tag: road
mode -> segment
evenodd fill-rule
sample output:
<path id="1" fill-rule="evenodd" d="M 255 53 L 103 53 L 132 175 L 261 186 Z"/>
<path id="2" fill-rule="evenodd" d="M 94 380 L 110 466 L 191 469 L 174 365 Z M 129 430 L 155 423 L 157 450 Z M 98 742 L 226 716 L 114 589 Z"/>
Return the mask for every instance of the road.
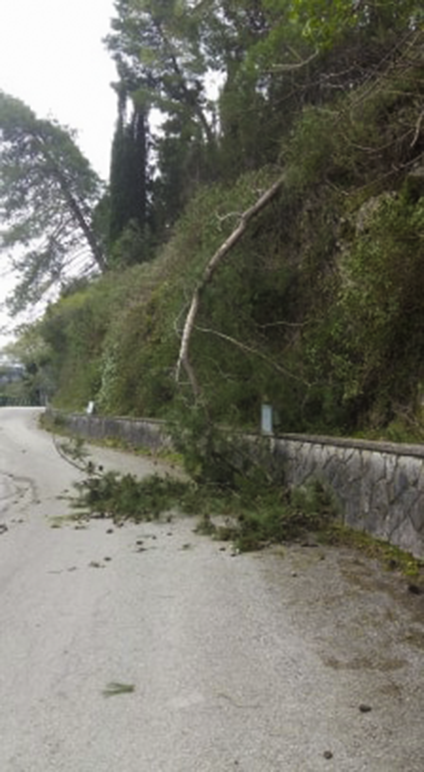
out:
<path id="1" fill-rule="evenodd" d="M 38 428 L 38 410 L 1 408 L 0 419 L 0 772 L 324 772 L 424 772 L 424 596 L 409 594 L 405 581 L 350 550 L 294 545 L 276 548 L 253 554 L 235 555 L 231 547 L 195 534 L 193 519 L 117 527 L 106 521 L 92 521 L 84 528 L 67 519 L 70 511 L 66 496 L 79 473 L 58 454 L 50 436 Z M 114 451 L 92 449 L 93 456 L 107 467 L 147 473 L 154 469 L 152 462 Z M 110 683 L 123 685 L 110 695 Z"/>

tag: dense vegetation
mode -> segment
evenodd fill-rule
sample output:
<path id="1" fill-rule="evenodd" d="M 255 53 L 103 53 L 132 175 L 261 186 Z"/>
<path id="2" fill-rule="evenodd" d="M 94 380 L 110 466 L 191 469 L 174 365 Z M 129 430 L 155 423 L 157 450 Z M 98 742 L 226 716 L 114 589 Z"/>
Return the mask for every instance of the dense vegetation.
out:
<path id="1" fill-rule="evenodd" d="M 265 399 L 275 406 L 281 431 L 351 432 L 396 429 L 402 424 L 420 433 L 424 351 L 424 275 L 422 264 L 424 241 L 424 38 L 419 2 L 317 2 L 277 0 L 178 2 L 118 0 L 108 46 L 117 63 L 118 116 L 108 191 L 100 197 L 93 217 L 106 257 L 106 268 L 95 277 L 64 281 L 59 299 L 49 305 L 42 319 L 24 330 L 15 349 L 31 369 L 35 387 L 48 393 L 56 406 L 80 410 L 93 398 L 99 412 L 172 418 L 200 402 L 212 421 L 250 428 L 257 425 L 260 405 Z M 282 175 L 280 192 L 252 219 L 243 235 L 221 261 L 211 281 L 201 287 L 199 308 L 191 339 L 191 361 L 200 390 L 196 396 L 184 372 L 177 383 L 175 373 L 186 312 L 209 260 L 239 224 L 241 215 Z M 153 134 L 151 118 L 160 109 L 163 119 L 161 130 Z M 219 74 L 220 92 L 213 98 L 206 84 Z M 199 412 L 192 409 L 190 421 L 195 424 Z"/>

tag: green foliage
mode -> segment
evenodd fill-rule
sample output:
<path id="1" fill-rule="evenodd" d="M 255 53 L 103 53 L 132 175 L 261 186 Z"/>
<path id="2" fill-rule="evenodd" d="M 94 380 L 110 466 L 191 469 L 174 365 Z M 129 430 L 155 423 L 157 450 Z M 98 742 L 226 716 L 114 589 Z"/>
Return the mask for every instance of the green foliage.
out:
<path id="1" fill-rule="evenodd" d="M 424 289 L 421 266 L 422 230 L 424 223 L 424 208 L 421 202 L 414 206 L 408 203 L 401 197 L 394 197 L 382 201 L 364 232 L 357 240 L 345 263 L 346 278 L 340 289 L 339 306 L 341 323 L 333 335 L 335 352 L 348 364 L 350 386 L 345 398 L 358 400 L 367 407 L 372 404 L 384 420 L 392 418 L 393 405 L 413 402 L 422 373 L 420 365 L 424 351 L 422 294 Z"/>
<path id="2" fill-rule="evenodd" d="M 220 539 L 232 539 L 242 551 L 260 548 L 266 544 L 294 539 L 311 531 L 321 530 L 337 515 L 331 496 L 317 483 L 291 494 L 284 485 L 280 469 L 274 465 L 267 442 L 256 444 L 215 430 L 203 416 L 182 426 L 174 427 L 174 438 L 179 438 L 178 449 L 183 453 L 186 469 L 192 474 L 190 479 L 182 480 L 167 476 L 154 475 L 140 479 L 131 474 L 122 475 L 115 472 L 105 472 L 90 461 L 85 462 L 81 447 L 62 443 L 62 450 L 86 470 L 86 478 L 74 485 L 78 493 L 71 503 L 83 516 L 112 518 L 114 522 L 151 520 L 178 512 L 200 516 L 199 532 L 215 534 Z M 226 518 L 227 526 L 215 526 L 213 517 Z"/>
<path id="3" fill-rule="evenodd" d="M 225 514 L 229 519 L 229 524 L 216 530 L 218 537 L 231 538 L 241 550 L 255 549 L 266 543 L 290 540 L 304 533 L 321 529 L 336 516 L 336 509 L 331 495 L 318 483 L 290 492 L 285 485 L 281 465 L 275 462 L 267 439 L 250 439 L 215 428 L 204 411 L 198 408 L 185 414 L 183 422 L 169 427 L 173 442 L 183 457 L 186 470 L 195 481 L 200 490 L 205 489 L 207 508 L 203 507 L 203 517 L 202 530 L 212 530 L 210 517 L 215 513 Z"/>
<path id="4" fill-rule="evenodd" d="M 230 187 L 217 186 L 200 192 L 187 209 L 170 244 L 159 261 L 137 273 L 133 272 L 130 293 L 104 341 L 101 389 L 98 396 L 100 409 L 106 412 L 124 412 L 162 417 L 168 415 L 176 396 L 174 372 L 179 342 L 175 327 L 181 327 L 181 320 L 188 297 L 207 261 L 233 227 L 238 217 L 237 211 L 226 216 L 231 205 L 241 212 L 255 200 L 257 185 L 266 186 L 273 170 L 264 170 L 259 174 L 247 175 Z M 232 418 L 235 410 L 237 420 L 247 418 L 256 424 L 263 385 L 264 375 L 259 358 L 238 346 L 251 333 L 251 344 L 256 329 L 251 319 L 252 306 L 258 307 L 265 293 L 258 294 L 257 272 L 263 259 L 257 251 L 254 239 L 250 247 L 248 238 L 237 260 L 223 266 L 221 287 L 219 291 L 212 285 L 204 294 L 199 333 L 195 336 L 194 347 L 199 358 L 199 372 L 214 414 Z M 214 373 L 225 373 L 221 392 L 216 391 Z M 233 311 L 234 292 L 238 300 L 238 312 L 235 318 Z M 275 314 L 279 314 L 279 299 L 274 292 Z M 230 336 L 226 344 L 219 336 L 221 332 Z M 280 282 L 284 284 L 285 269 L 282 265 Z M 277 281 L 273 274 L 273 289 L 268 292 L 270 298 Z M 258 350 L 262 344 L 258 338 Z"/>
<path id="5" fill-rule="evenodd" d="M 22 363 L 25 368 L 25 377 L 24 386 L 31 404 L 45 404 L 53 395 L 56 385 L 51 366 L 51 360 L 52 352 L 50 347 L 44 339 L 41 333 L 42 324 L 39 322 L 32 325 L 25 325 L 20 328 L 20 337 L 13 343 L 9 345 L 8 349 L 12 356 Z"/>
<path id="6" fill-rule="evenodd" d="M 405 415 L 420 423 L 423 339 L 421 257 L 423 224 L 422 129 L 423 66 L 420 36 L 413 32 L 395 53 L 375 43 L 364 81 L 348 90 L 341 84 L 337 97 L 325 103 L 320 91 L 314 106 L 305 91 L 303 109 L 286 116 L 279 112 L 281 127 L 266 123 L 264 116 L 286 76 L 257 88 L 255 77 L 235 61 L 227 95 L 239 81 L 245 89 L 235 107 L 236 113 L 255 91 L 260 108 L 258 122 L 237 127 L 255 138 L 258 125 L 263 129 L 264 147 L 271 138 L 286 173 L 282 192 L 249 226 L 245 235 L 219 265 L 211 283 L 204 287 L 189 349 L 203 399 L 196 405 L 189 382 L 175 383 L 175 369 L 184 319 L 194 290 L 214 252 L 226 241 L 246 211 L 281 173 L 281 167 L 267 166 L 237 175 L 238 162 L 218 183 L 198 187 L 150 264 L 130 267 L 70 291 L 50 307 L 38 330 L 47 360 L 43 366 L 56 380 L 55 404 L 79 409 L 94 398 L 101 413 L 184 419 L 200 442 L 205 414 L 210 428 L 218 423 L 257 430 L 262 401 L 270 402 L 278 414 L 277 430 L 345 433 L 393 427 Z M 236 3 L 225 4 L 223 12 L 234 37 L 222 55 L 228 64 L 244 23 L 251 25 L 257 45 L 270 31 L 261 15 Z M 141 246 L 139 231 L 123 233 L 119 263 L 132 262 Z M 202 439 L 221 457 L 220 438 L 208 429 Z M 327 74 L 333 59 L 326 63 L 318 57 L 313 64 L 315 76 Z M 211 480 L 222 472 L 221 460 L 210 467 Z M 202 474 L 195 453 L 189 470 Z M 162 222 L 169 222 L 170 210 L 166 204 Z M 232 144 L 223 132 L 222 150 Z M 385 57 L 374 66 L 384 49 Z"/>
<path id="7" fill-rule="evenodd" d="M 150 521 L 164 514 L 169 519 L 181 513 L 197 516 L 198 522 L 194 531 L 224 541 L 232 540 L 235 548 L 241 551 L 257 550 L 274 544 L 307 539 L 311 534 L 318 543 L 347 545 L 381 561 L 387 569 L 399 571 L 407 577 L 422 580 L 424 562 L 388 543 L 364 533 L 345 527 L 339 517 L 339 506 L 332 490 L 317 479 L 297 488 L 287 489 L 281 476 L 281 463 L 275 469 L 267 441 L 257 447 L 253 442 L 234 441 L 234 437 L 223 433 L 219 441 L 221 472 L 212 481 L 207 463 L 218 463 L 211 443 L 204 443 L 198 430 L 203 420 L 198 419 L 196 430 L 182 426 L 176 436 L 185 432 L 184 452 L 188 452 L 188 468 L 197 454 L 196 479 L 183 480 L 168 476 L 162 477 L 157 474 L 140 479 L 130 474 L 121 475 L 114 472 L 105 472 L 101 466 L 96 467 L 87 457 L 84 444 L 78 437 L 61 444 L 59 449 L 86 474 L 85 479 L 76 485 L 77 496 L 70 500 L 78 513 L 77 517 L 112 517 L 115 523 Z M 203 417 L 204 433 L 209 431 L 208 421 Z M 411 585 L 411 592 L 420 591 L 420 586 Z M 228 472 L 238 465 L 238 475 Z"/>
<path id="8" fill-rule="evenodd" d="M 120 95 L 118 120 L 112 145 L 110 183 L 109 228 L 109 247 L 111 251 L 110 262 L 115 266 L 130 265 L 145 260 L 145 240 L 147 221 L 147 124 L 145 110 L 133 105 L 130 121 L 125 120 L 127 96 L 123 90 Z"/>
<path id="9" fill-rule="evenodd" d="M 76 259 L 81 260 L 81 251 L 85 250 L 87 268 L 105 269 L 105 261 L 101 248 L 91 224 L 93 209 L 101 193 L 101 183 L 76 145 L 72 132 L 51 121 L 41 120 L 22 102 L 0 91 L 0 215 L 5 229 L 1 233 L 0 248 L 12 255 L 14 269 L 20 274 L 18 284 L 9 302 L 10 308 L 15 312 L 35 303 L 53 286 L 57 287 L 63 275 Z"/>
<path id="10" fill-rule="evenodd" d="M 113 326 L 106 338 L 102 359 L 102 378 L 98 394 L 99 407 L 106 412 L 142 415 L 163 415 L 174 394 L 173 364 L 177 355 L 177 341 L 174 330 L 164 328 L 162 312 L 166 307 L 170 292 L 166 284 L 155 290 L 151 289 L 145 303 L 128 307 L 120 317 L 120 323 Z M 140 345 L 140 340 L 144 340 L 144 346 Z"/>
<path id="11" fill-rule="evenodd" d="M 336 515 L 328 497 L 318 485 L 296 494 L 292 500 L 287 490 L 265 482 L 264 473 L 249 478 L 239 473 L 235 487 L 229 487 L 211 483 L 210 479 L 195 484 L 156 475 L 139 480 L 131 474 L 121 475 L 92 468 L 88 477 L 77 485 L 77 495 L 72 502 L 74 507 L 84 515 L 92 517 L 110 517 L 117 523 L 127 520 L 135 522 L 150 521 L 159 518 L 161 514 L 181 512 L 201 516 L 199 531 L 213 534 L 222 539 L 232 539 L 237 547 L 243 551 L 257 549 L 269 544 L 292 540 L 308 533 L 323 530 Z M 226 516 L 227 526 L 216 526 L 212 518 Z M 229 465 L 225 463 L 220 476 L 226 475 Z"/>
<path id="12" fill-rule="evenodd" d="M 155 173 L 151 175 L 149 189 L 151 195 L 149 221 L 152 229 L 160 239 L 188 199 L 188 192 L 211 175 L 210 156 L 216 141 L 213 123 L 213 108 L 206 95 L 204 77 L 207 70 L 201 29 L 203 21 L 187 2 L 156 3 L 151 0 L 119 0 L 115 4 L 116 15 L 112 22 L 112 31 L 105 41 L 116 63 L 120 81 L 118 88 L 121 95 L 125 90 L 131 94 L 135 110 L 134 115 L 142 115 L 146 119 L 153 108 L 161 111 L 163 118 L 161 129 L 153 145 Z M 119 195 L 112 194 L 115 205 L 112 209 L 112 241 L 121 231 L 126 218 L 141 201 L 139 196 L 132 197 L 133 178 L 142 169 L 146 175 L 148 162 L 146 142 L 144 145 L 144 159 L 132 158 L 131 147 L 139 148 L 140 144 L 128 144 L 128 127 L 124 126 L 121 113 L 113 149 L 111 184 L 118 181 Z"/>
<path id="13" fill-rule="evenodd" d="M 390 0 L 352 3 L 351 0 L 302 0 L 264 0 L 263 6 L 277 21 L 270 31 L 267 42 L 268 46 L 275 45 L 280 40 L 288 37 L 285 28 L 289 28 L 292 41 L 302 39 L 315 49 L 327 50 L 344 41 L 353 33 L 360 35 L 365 39 L 376 36 L 383 37 L 397 30 L 405 30 L 419 25 L 423 18 L 422 5 L 416 0 Z"/>
<path id="14" fill-rule="evenodd" d="M 421 280 L 419 271 L 422 237 L 422 190 L 418 175 L 407 174 L 418 154 L 414 143 L 417 121 L 416 99 L 422 92 L 422 62 L 413 56 L 365 88 L 361 88 L 338 104 L 339 109 L 331 112 L 309 108 L 302 115 L 290 143 L 282 149 L 289 164 L 288 187 L 292 194 L 297 227 L 290 231 L 294 254 L 303 255 L 298 297 L 309 310 L 302 334 L 301 356 L 308 388 L 304 392 L 299 425 L 313 430 L 348 432 L 361 425 L 384 427 L 399 412 L 415 411 L 421 373 Z"/>
<path id="15" fill-rule="evenodd" d="M 167 510 L 171 505 L 176 506 L 180 501 L 184 502 L 187 491 L 187 484 L 171 478 L 162 478 L 158 475 L 139 480 L 132 474 L 120 475 L 113 472 L 102 473 L 93 468 L 92 473 L 87 479 L 77 485 L 79 495 L 73 504 L 84 512 L 88 510 L 93 517 L 110 517 L 116 522 L 123 520 L 130 520 L 137 522 L 156 519 L 162 512 Z"/>
<path id="16" fill-rule="evenodd" d="M 261 489 L 255 501 L 256 509 L 252 511 L 252 501 L 250 497 L 243 502 L 246 508 L 240 517 L 238 528 L 235 534 L 237 546 L 244 551 L 257 548 L 271 543 L 290 541 L 310 533 L 323 532 L 337 518 L 337 511 L 330 493 L 318 482 L 314 481 L 309 485 L 289 492 L 284 490 L 277 491 L 273 485 L 268 491 Z"/>
<path id="17" fill-rule="evenodd" d="M 0 406 L 13 405 L 21 406 L 30 405 L 36 405 L 40 404 L 40 394 L 33 388 L 33 384 L 29 374 L 21 363 L 3 356 L 0 365 Z"/>
<path id="18" fill-rule="evenodd" d="M 109 325 L 111 316 L 121 301 L 113 275 L 110 274 L 101 281 L 91 283 L 89 287 L 66 292 L 62 296 L 56 303 L 50 305 L 38 326 L 38 334 L 43 346 L 41 360 L 36 363 L 39 377 L 47 381 L 49 393 L 54 395 L 54 399 L 69 409 L 80 410 L 86 407 L 88 401 L 94 399 L 100 387 L 103 344 L 104 337 Z"/>
<path id="19" fill-rule="evenodd" d="M 147 261 L 151 256 L 151 249 L 147 237 L 147 229 L 146 224 L 143 228 L 134 218 L 125 225 L 118 238 L 114 241 L 113 245 L 110 249 L 110 263 L 117 268 L 124 268 Z"/>

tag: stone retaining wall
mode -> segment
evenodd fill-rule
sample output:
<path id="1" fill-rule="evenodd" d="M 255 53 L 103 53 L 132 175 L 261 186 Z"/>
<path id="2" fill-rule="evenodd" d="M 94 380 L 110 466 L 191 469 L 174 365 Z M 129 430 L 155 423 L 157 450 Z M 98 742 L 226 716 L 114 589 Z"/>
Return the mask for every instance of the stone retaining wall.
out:
<path id="1" fill-rule="evenodd" d="M 416 445 L 404 445 L 304 435 L 283 435 L 278 437 L 269 437 L 270 448 L 277 463 L 280 459 L 285 469 L 285 477 L 289 486 L 298 486 L 317 479 L 330 487 L 339 504 L 341 516 L 347 525 L 388 541 L 424 560 L 424 447 Z M 85 437 L 99 439 L 118 438 L 136 446 L 146 447 L 154 451 L 165 446 L 171 447 L 171 442 L 165 431 L 165 425 L 160 421 L 61 414 L 67 426 L 73 431 Z"/>
<path id="2" fill-rule="evenodd" d="M 170 439 L 166 434 L 163 422 L 159 421 L 126 418 L 104 417 L 82 414 L 66 414 L 49 408 L 46 412 L 61 421 L 71 432 L 88 439 L 118 439 L 131 446 L 143 448 L 155 451 L 165 447 L 171 448 L 172 444 Z"/>
<path id="3" fill-rule="evenodd" d="M 332 489 L 340 507 L 340 511 L 345 524 L 383 539 L 412 553 L 417 557 L 424 558 L 424 448 L 420 446 L 360 441 L 298 435 L 288 435 L 271 440 L 275 452 L 284 464 L 288 485 L 298 486 L 317 478 Z"/>

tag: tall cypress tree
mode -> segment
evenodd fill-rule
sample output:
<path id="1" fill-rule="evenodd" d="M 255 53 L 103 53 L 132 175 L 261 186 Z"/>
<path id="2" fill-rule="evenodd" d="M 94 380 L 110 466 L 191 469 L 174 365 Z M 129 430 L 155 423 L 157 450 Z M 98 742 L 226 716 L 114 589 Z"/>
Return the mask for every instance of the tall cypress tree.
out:
<path id="1" fill-rule="evenodd" d="M 127 117 L 128 94 L 124 84 L 120 83 L 118 87 L 118 118 L 112 146 L 110 180 L 110 212 L 109 239 L 111 250 L 122 236 L 126 228 L 131 225 L 142 236 L 145 232 L 146 227 L 147 205 L 146 167 L 147 163 L 147 123 L 145 111 L 133 102 L 129 121 Z"/>
<path id="2" fill-rule="evenodd" d="M 124 126 L 125 120 L 126 98 L 126 93 L 122 87 L 118 87 L 118 115 L 117 122 L 112 144 L 111 153 L 110 182 L 110 207 L 109 230 L 109 241 L 112 246 L 121 234 L 126 222 L 126 164 L 125 157 L 126 153 L 125 130 Z"/>

